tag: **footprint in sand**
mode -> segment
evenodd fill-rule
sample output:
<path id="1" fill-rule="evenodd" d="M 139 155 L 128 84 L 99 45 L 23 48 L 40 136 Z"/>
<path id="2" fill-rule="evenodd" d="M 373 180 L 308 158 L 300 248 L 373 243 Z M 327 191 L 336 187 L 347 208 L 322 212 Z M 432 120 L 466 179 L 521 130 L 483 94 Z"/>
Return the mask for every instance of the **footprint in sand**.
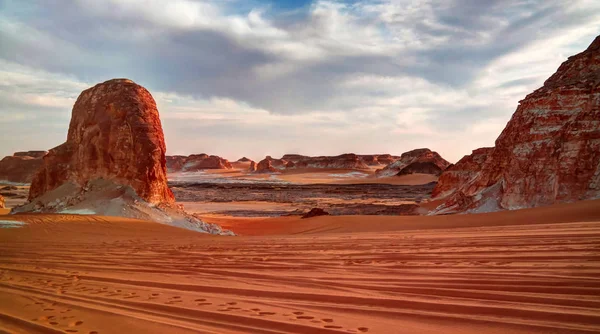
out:
<path id="1" fill-rule="evenodd" d="M 75 330 L 69 329 L 70 330 L 65 330 L 65 332 L 72 333 L 77 333 L 78 331 L 79 330 Z"/>
<path id="2" fill-rule="evenodd" d="M 315 318 L 311 316 L 310 316 L 297 316 L 297 319 L 301 319 L 310 320 Z"/>
<path id="3" fill-rule="evenodd" d="M 360 327 L 356 329 L 360 330 L 358 331 L 365 333 L 363 332 L 368 332 L 369 330 L 369 328 L 365 327 Z"/>
<path id="4" fill-rule="evenodd" d="M 79 326 L 83 324 L 83 321 L 74 321 L 76 322 L 72 322 L 68 324 L 68 327 L 74 327 Z"/>
<path id="5" fill-rule="evenodd" d="M 205 306 L 212 305 L 212 303 L 197 303 L 197 306 Z"/>
<path id="6" fill-rule="evenodd" d="M 341 329 L 342 327 L 343 326 L 327 325 L 325 326 L 324 327 L 324 328 L 331 329 Z"/>
<path id="7" fill-rule="evenodd" d="M 225 303 L 228 305 L 237 305 L 237 302 L 228 302 L 230 303 Z"/>
<path id="8" fill-rule="evenodd" d="M 196 299 L 193 301 L 198 302 L 204 302 L 207 300 L 205 299 Z"/>
<path id="9" fill-rule="evenodd" d="M 273 312 L 259 312 L 258 314 L 262 316 L 265 315 L 274 315 L 277 313 Z"/>
<path id="10" fill-rule="evenodd" d="M 87 334 L 100 334 L 96 331 L 91 331 Z"/>
<path id="11" fill-rule="evenodd" d="M 157 296 L 161 294 L 158 293 L 155 293 L 151 294 L 151 296 Z"/>
<path id="12" fill-rule="evenodd" d="M 331 323 L 335 320 L 329 318 L 325 318 L 320 320 L 322 320 L 322 321 L 327 323 Z"/>
<path id="13" fill-rule="evenodd" d="M 293 314 L 298 315 L 302 315 L 305 313 L 303 312 L 293 312 Z"/>

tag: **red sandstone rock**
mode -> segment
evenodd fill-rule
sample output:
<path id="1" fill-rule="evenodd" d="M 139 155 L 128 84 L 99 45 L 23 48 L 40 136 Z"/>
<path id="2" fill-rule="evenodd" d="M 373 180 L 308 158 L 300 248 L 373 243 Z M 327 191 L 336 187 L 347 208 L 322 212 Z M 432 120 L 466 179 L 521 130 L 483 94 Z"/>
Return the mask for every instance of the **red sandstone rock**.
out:
<path id="1" fill-rule="evenodd" d="M 293 168 L 295 167 L 295 163 L 292 161 L 288 161 L 285 166 L 287 168 Z"/>
<path id="2" fill-rule="evenodd" d="M 450 163 L 441 157 L 438 153 L 426 148 L 422 148 L 403 153 L 399 159 L 383 168 L 376 171 L 376 175 L 379 177 L 385 177 L 417 173 L 431 174 L 438 175 L 450 165 Z"/>
<path id="3" fill-rule="evenodd" d="M 600 197 L 600 36 L 598 36 L 586 51 L 568 58 L 542 86 L 522 100 L 508 124 L 496 141 L 495 147 L 489 154 L 477 175 L 459 186 L 435 212 L 440 213 L 459 212 L 469 210 L 475 212 L 534 207 Z"/>
<path id="4" fill-rule="evenodd" d="M 12 156 L 8 156 L 0 160 L 0 180 L 18 183 L 31 183 L 34 176 L 37 171 L 43 163 L 42 158 L 47 152 L 45 151 L 31 151 L 27 152 L 17 152 Z"/>
<path id="5" fill-rule="evenodd" d="M 90 181 L 101 179 L 132 187 L 138 196 L 150 203 L 174 203 L 173 194 L 167 186 L 166 173 L 165 143 L 161 124 L 155 102 L 150 93 L 144 88 L 127 79 L 113 79 L 97 85 L 82 92 L 74 105 L 66 143 L 52 149 L 43 159 L 43 165 L 33 179 L 28 199 L 32 200 L 68 182 L 84 187 Z"/>
<path id="6" fill-rule="evenodd" d="M 477 176 L 493 148 L 488 147 L 474 150 L 471 155 L 466 155 L 455 164 L 450 166 L 441 174 L 435 187 L 432 193 L 432 198 L 445 197 L 449 195 L 458 188 L 457 187 L 469 181 L 476 176 Z"/>
<path id="7" fill-rule="evenodd" d="M 1 194 L 0 196 L 0 208 L 5 208 L 5 200 L 3 196 Z"/>
<path id="8" fill-rule="evenodd" d="M 193 154 L 187 157 L 185 156 L 166 156 L 166 163 L 168 172 L 180 172 L 197 171 L 207 169 L 229 169 L 233 168 L 231 164 L 228 160 L 215 155 L 199 154 Z"/>
<path id="9" fill-rule="evenodd" d="M 398 160 L 400 157 L 389 155 L 391 154 L 380 154 L 376 155 L 359 155 L 359 156 L 363 161 L 363 162 L 369 166 L 378 166 L 383 165 L 385 166 L 390 164 Z"/>
<path id="10" fill-rule="evenodd" d="M 18 157 L 23 157 L 42 158 L 45 154 L 49 153 L 46 151 L 25 151 L 21 152 L 15 152 L 13 155 L 13 156 Z"/>
<path id="11" fill-rule="evenodd" d="M 256 162 L 255 162 L 251 160 L 250 165 L 248 169 L 249 172 L 256 172 L 257 170 L 257 166 Z"/>
<path id="12" fill-rule="evenodd" d="M 259 162 L 256 166 L 255 172 L 258 173 L 270 173 L 278 171 L 276 170 L 278 169 L 274 168 L 272 163 L 274 159 L 273 159 L 269 156 L 267 156 L 267 157 Z"/>

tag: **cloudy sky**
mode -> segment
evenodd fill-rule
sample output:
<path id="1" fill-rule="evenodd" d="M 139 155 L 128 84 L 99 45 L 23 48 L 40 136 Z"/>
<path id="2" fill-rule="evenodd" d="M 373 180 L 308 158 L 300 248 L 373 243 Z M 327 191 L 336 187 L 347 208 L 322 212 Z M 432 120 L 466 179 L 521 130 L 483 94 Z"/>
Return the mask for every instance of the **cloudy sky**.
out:
<path id="1" fill-rule="evenodd" d="M 72 106 L 80 91 L 108 79 L 126 77 L 148 88 L 158 102 L 169 154 L 209 153 L 235 160 L 243 155 L 258 159 L 267 154 L 279 156 L 285 153 L 328 155 L 347 153 L 401 153 L 421 146 L 434 149 L 453 162 L 477 147 L 492 146 L 521 99 L 544 82 L 567 57 L 584 50 L 600 31 L 600 0 L 373 0 L 369 1 L 249 0 L 0 0 L 0 157 L 19 150 L 49 149 L 65 141 Z"/>

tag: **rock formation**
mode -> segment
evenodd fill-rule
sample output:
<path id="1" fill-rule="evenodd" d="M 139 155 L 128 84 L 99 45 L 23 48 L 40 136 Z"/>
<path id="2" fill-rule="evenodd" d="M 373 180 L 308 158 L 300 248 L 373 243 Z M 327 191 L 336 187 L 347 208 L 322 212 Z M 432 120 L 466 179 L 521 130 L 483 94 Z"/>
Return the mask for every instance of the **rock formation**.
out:
<path id="1" fill-rule="evenodd" d="M 310 211 L 301 216 L 302 219 L 310 218 L 314 217 L 319 216 L 329 215 L 329 213 L 324 210 L 320 208 L 312 208 Z"/>
<path id="2" fill-rule="evenodd" d="M 5 200 L 3 196 L 1 194 L 0 196 L 0 208 L 5 208 Z"/>
<path id="3" fill-rule="evenodd" d="M 32 181 L 29 199 L 32 200 L 54 189 L 67 182 L 72 182 L 83 186 L 90 180 L 101 178 L 114 181 L 117 183 L 131 186 L 140 197 L 150 203 L 173 203 L 174 197 L 166 183 L 165 153 L 166 149 L 160 120 L 154 99 L 146 89 L 126 79 L 114 79 L 95 86 L 82 92 L 74 105 L 66 143 L 52 149 L 44 157 L 43 165 Z"/>
<path id="4" fill-rule="evenodd" d="M 476 175 L 459 184 L 453 192 L 451 186 L 443 183 L 438 186 L 437 197 L 447 196 L 447 201 L 433 212 L 440 214 L 465 211 L 477 212 L 534 207 L 600 197 L 600 35 L 584 52 L 568 58 L 549 79 L 545 81 L 544 85 L 520 101 L 516 111 L 485 159 Z M 474 153 L 470 158 L 462 159 L 478 159 Z M 442 174 L 442 179 L 453 179 Z"/>
<path id="5" fill-rule="evenodd" d="M 249 172 L 256 172 L 257 170 L 257 166 L 256 162 L 252 161 L 251 160 L 250 165 L 248 169 Z"/>
<path id="6" fill-rule="evenodd" d="M 432 193 L 432 198 L 447 197 L 461 185 L 466 183 L 476 176 L 477 176 L 493 148 L 487 147 L 474 150 L 471 155 L 466 155 L 455 164 L 450 166 L 441 174 L 435 187 Z"/>
<path id="7" fill-rule="evenodd" d="M 270 156 L 267 156 L 266 158 L 262 160 L 257 164 L 256 165 L 255 172 L 258 173 L 270 173 L 275 172 L 278 170 L 272 166 L 274 165 L 272 164 L 273 160 Z"/>
<path id="8" fill-rule="evenodd" d="M 168 172 L 190 172 L 208 169 L 229 169 L 233 168 L 231 164 L 228 160 L 215 155 L 199 154 L 193 154 L 189 156 L 167 156 L 167 168 Z"/>
<path id="9" fill-rule="evenodd" d="M 378 154 L 376 155 L 359 155 L 359 159 L 360 157 L 366 165 L 371 166 L 382 166 L 380 165 L 386 166 L 400 159 L 400 157 L 389 155 L 391 154 Z"/>
<path id="10" fill-rule="evenodd" d="M 243 157 L 239 159 L 238 158 L 237 162 L 251 162 L 252 160 L 246 157 Z"/>
<path id="11" fill-rule="evenodd" d="M 0 160 L 0 181 L 6 181 L 16 183 L 31 183 L 34 176 L 37 171 L 43 163 L 42 157 L 48 152 L 45 151 L 30 151 L 26 152 L 17 152 L 12 155 L 14 156 L 8 156 Z"/>
<path id="12" fill-rule="evenodd" d="M 81 93 L 74 105 L 66 143 L 52 149 L 44 156 L 42 165 L 32 181 L 29 196 L 29 203 L 17 208 L 16 212 L 57 212 L 92 213 L 130 217 L 151 220 L 210 233 L 223 233 L 218 226 L 205 223 L 186 214 L 181 207 L 174 205 L 174 195 L 167 186 L 165 153 L 166 149 L 162 128 L 155 102 L 150 93 L 144 88 L 127 79 L 113 79 L 97 85 Z"/>
<path id="13" fill-rule="evenodd" d="M 284 161 L 288 160 L 294 163 L 289 168 L 312 168 L 335 169 L 369 169 L 368 165 L 356 154 L 343 154 L 336 156 L 322 156 L 312 157 L 297 155 L 284 155 L 281 160 Z"/>
<path id="14" fill-rule="evenodd" d="M 386 177 L 416 173 L 440 175 L 450 164 L 450 163 L 441 157 L 438 153 L 426 148 L 422 148 L 403 153 L 399 159 L 383 168 L 376 171 L 376 175 L 379 177 Z"/>

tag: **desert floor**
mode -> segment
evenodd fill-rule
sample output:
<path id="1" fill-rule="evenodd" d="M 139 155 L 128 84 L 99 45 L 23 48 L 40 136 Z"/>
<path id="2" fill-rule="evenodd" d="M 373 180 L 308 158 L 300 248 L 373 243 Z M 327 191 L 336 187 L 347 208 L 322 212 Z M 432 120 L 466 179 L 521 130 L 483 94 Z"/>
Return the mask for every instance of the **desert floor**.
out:
<path id="1" fill-rule="evenodd" d="M 297 217 L 229 219 L 213 218 L 242 235 L 235 237 L 210 236 L 154 223 L 106 217 L 62 215 L 22 215 L 0 216 L 0 220 L 15 220 L 28 223 L 24 227 L 0 229 L 0 333 L 266 333 L 588 333 L 600 331 L 600 200 L 537 209 L 478 215 L 463 215 L 430 217 L 342 216 L 301 219 Z"/>

